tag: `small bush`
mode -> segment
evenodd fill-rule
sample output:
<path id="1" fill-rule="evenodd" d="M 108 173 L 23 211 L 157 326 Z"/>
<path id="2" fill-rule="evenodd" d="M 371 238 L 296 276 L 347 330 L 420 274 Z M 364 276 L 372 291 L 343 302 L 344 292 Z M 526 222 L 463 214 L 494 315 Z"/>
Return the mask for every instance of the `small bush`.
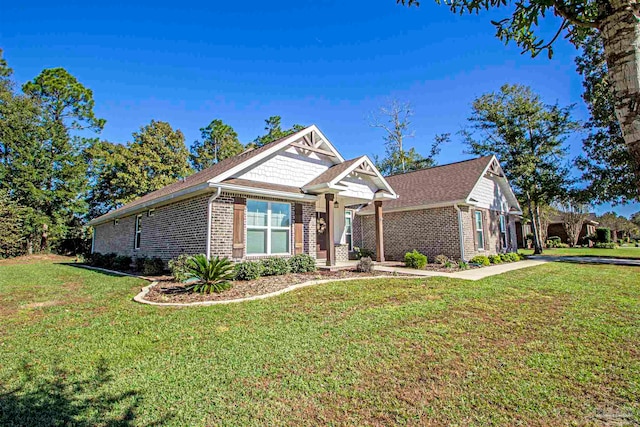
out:
<path id="1" fill-rule="evenodd" d="M 143 264 L 142 273 L 149 276 L 159 275 L 163 273 L 165 269 L 164 262 L 159 258 L 155 257 L 150 259 L 146 258 Z"/>
<path id="2" fill-rule="evenodd" d="M 489 255 L 488 258 L 491 264 L 498 264 L 502 263 L 502 261 L 500 255 Z"/>
<path id="3" fill-rule="evenodd" d="M 246 261 L 238 263 L 234 266 L 236 280 L 246 281 L 250 280 L 254 280 L 258 278 L 262 275 L 263 271 L 263 264 L 258 261 Z"/>
<path id="4" fill-rule="evenodd" d="M 352 248 L 356 258 L 356 259 L 360 259 L 363 258 L 368 257 L 372 259 L 375 258 L 375 251 L 363 248 L 357 247 Z"/>
<path id="5" fill-rule="evenodd" d="M 518 252 L 516 254 L 518 257 L 518 261 L 523 260 L 525 260 L 527 257 L 524 253 Z"/>
<path id="6" fill-rule="evenodd" d="M 290 272 L 290 267 L 286 259 L 281 257 L 271 257 L 260 260 L 263 266 L 262 276 L 268 276 L 283 275 Z"/>
<path id="7" fill-rule="evenodd" d="M 509 253 L 505 254 L 509 261 L 510 262 L 516 262 L 521 260 L 519 259 L 521 259 L 519 254 L 514 252 Z"/>
<path id="8" fill-rule="evenodd" d="M 356 267 L 356 271 L 361 272 L 370 273 L 374 271 L 374 265 L 372 260 L 371 257 L 365 257 L 361 258 Z"/>
<path id="9" fill-rule="evenodd" d="M 611 241 L 611 231 L 609 228 L 605 227 L 598 227 L 600 228 L 596 228 L 596 241 L 600 243 L 610 243 Z"/>
<path id="10" fill-rule="evenodd" d="M 469 264 L 466 262 L 462 260 L 459 260 L 458 263 L 458 268 L 461 270 L 465 270 L 469 269 Z"/>
<path id="11" fill-rule="evenodd" d="M 448 257 L 442 254 L 435 256 L 435 263 L 442 265 L 444 265 L 448 262 L 450 261 Z"/>
<path id="12" fill-rule="evenodd" d="M 404 257 L 404 263 L 408 268 L 421 269 L 425 268 L 427 264 L 428 260 L 427 256 L 418 252 L 415 248 L 412 252 L 407 252 Z"/>
<path id="13" fill-rule="evenodd" d="M 482 266 L 489 266 L 491 263 L 488 257 L 484 255 L 478 255 L 473 257 L 470 261 L 471 264 L 474 264 Z"/>
<path id="14" fill-rule="evenodd" d="M 501 253 L 497 255 L 499 255 L 502 262 L 511 262 L 511 260 L 507 253 Z"/>
<path id="15" fill-rule="evenodd" d="M 136 257 L 134 262 L 135 266 L 135 270 L 138 272 L 142 272 L 144 270 L 144 266 L 148 259 L 147 257 L 141 257 Z"/>
<path id="16" fill-rule="evenodd" d="M 131 267 L 132 262 L 132 258 L 128 256 L 126 256 L 120 255 L 115 258 L 114 263 L 114 267 L 116 270 L 123 271 L 129 271 Z"/>
<path id="17" fill-rule="evenodd" d="M 313 272 L 317 270 L 315 259 L 307 254 L 299 254 L 290 258 L 288 262 L 292 273 L 300 273 Z"/>
<path id="18" fill-rule="evenodd" d="M 115 253 L 108 253 L 103 256 L 103 267 L 106 269 L 114 269 L 115 267 L 115 262 L 118 255 Z"/>
<path id="19" fill-rule="evenodd" d="M 92 266 L 99 267 L 103 267 L 104 265 L 104 258 L 103 254 L 99 253 L 94 253 L 92 254 L 91 254 L 88 260 L 88 263 Z"/>
<path id="20" fill-rule="evenodd" d="M 453 263 L 449 260 L 448 260 L 442 265 L 446 268 L 451 268 L 453 267 Z"/>
<path id="21" fill-rule="evenodd" d="M 198 279 L 198 282 L 190 287 L 196 292 L 203 293 L 208 293 L 212 292 L 219 293 L 232 287 L 230 281 L 234 278 L 233 266 L 227 258 L 222 258 L 216 257 L 209 260 L 204 254 L 199 254 L 188 258 L 187 264 L 188 272 L 188 276 Z"/>
<path id="22" fill-rule="evenodd" d="M 191 257 L 191 255 L 186 254 L 182 254 L 175 258 L 171 259 L 168 263 L 168 267 L 172 274 L 175 280 L 179 282 L 183 282 L 189 278 L 188 269 L 188 261 Z"/>
<path id="23" fill-rule="evenodd" d="M 594 244 L 595 249 L 596 248 L 605 249 L 614 249 L 616 245 L 612 242 L 607 243 L 599 242 L 598 242 Z"/>

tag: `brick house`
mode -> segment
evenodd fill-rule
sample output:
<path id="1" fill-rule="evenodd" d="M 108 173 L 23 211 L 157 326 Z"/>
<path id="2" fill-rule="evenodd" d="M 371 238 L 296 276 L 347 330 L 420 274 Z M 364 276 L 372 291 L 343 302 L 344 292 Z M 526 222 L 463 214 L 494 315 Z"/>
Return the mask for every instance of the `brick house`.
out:
<path id="1" fill-rule="evenodd" d="M 581 229 L 576 242 L 570 242 L 561 215 L 554 216 L 549 223 L 547 231 L 547 239 L 551 237 L 559 237 L 562 243 L 568 244 L 572 246 L 577 244 L 581 244 L 586 236 L 594 235 L 599 224 L 594 213 L 589 213 L 582 224 Z M 589 242 L 590 246 L 591 242 Z"/>
<path id="2" fill-rule="evenodd" d="M 384 202 L 384 225 L 383 229 L 384 255 L 388 260 L 401 260 L 406 252 L 416 249 L 425 254 L 432 260 L 441 253 L 454 260 L 468 260 L 479 254 L 492 254 L 517 250 L 517 243 L 515 222 L 522 214 L 519 204 L 495 156 L 487 156 L 479 158 L 387 177 L 387 181 L 398 195 L 398 199 Z M 355 245 L 370 250 L 376 250 L 375 211 L 370 205 L 356 212 L 353 229 Z"/>
<path id="3" fill-rule="evenodd" d="M 89 222 L 94 228 L 91 252 L 112 253 L 134 257 L 158 257 L 166 261 L 179 255 L 201 253 L 238 260 L 305 253 L 325 261 L 328 266 L 348 258 L 348 253 L 353 244 L 352 224 L 357 206 L 374 205 L 378 216 L 382 215 L 382 202 L 397 199 L 396 193 L 366 155 L 346 161 L 316 126 L 311 126 L 289 136 L 224 160 L 211 167 L 137 199 Z"/>

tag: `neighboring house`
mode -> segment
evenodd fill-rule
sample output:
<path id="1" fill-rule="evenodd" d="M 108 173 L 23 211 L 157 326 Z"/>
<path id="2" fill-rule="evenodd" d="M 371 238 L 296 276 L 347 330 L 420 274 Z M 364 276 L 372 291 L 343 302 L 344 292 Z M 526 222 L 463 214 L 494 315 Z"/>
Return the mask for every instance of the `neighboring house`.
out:
<path id="1" fill-rule="evenodd" d="M 560 237 L 562 243 L 571 244 L 567 235 L 561 215 L 556 215 L 551 220 L 547 229 L 547 234 L 548 238 L 555 236 Z M 589 235 L 594 235 L 599 224 L 594 213 L 589 213 L 583 224 L 577 240 L 574 244 L 579 244 L 583 242 L 583 238 Z"/>
<path id="2" fill-rule="evenodd" d="M 475 159 L 387 177 L 387 181 L 398 195 L 398 199 L 383 203 L 384 223 L 382 239 L 386 258 L 392 260 L 402 260 L 405 253 L 414 249 L 426 254 L 432 261 L 439 253 L 455 260 L 468 260 L 479 254 L 491 254 L 517 250 L 515 222 L 522 213 L 517 200 L 495 156 L 487 156 Z M 357 212 L 353 229 L 355 245 L 369 250 L 376 250 L 376 229 L 375 208 L 367 206 Z"/>
<path id="3" fill-rule="evenodd" d="M 136 257 L 159 257 L 166 261 L 179 255 L 200 253 L 240 260 L 270 256 L 288 256 L 305 252 L 313 257 L 326 259 L 327 265 L 334 265 L 337 260 L 348 260 L 348 250 L 353 245 L 352 225 L 354 210 L 350 206 L 375 205 L 380 213 L 383 200 L 396 200 L 396 193 L 366 155 L 346 161 L 316 126 L 311 126 L 289 136 L 224 160 L 213 166 L 149 194 L 91 221 L 94 230 L 92 252 L 121 254 Z"/>

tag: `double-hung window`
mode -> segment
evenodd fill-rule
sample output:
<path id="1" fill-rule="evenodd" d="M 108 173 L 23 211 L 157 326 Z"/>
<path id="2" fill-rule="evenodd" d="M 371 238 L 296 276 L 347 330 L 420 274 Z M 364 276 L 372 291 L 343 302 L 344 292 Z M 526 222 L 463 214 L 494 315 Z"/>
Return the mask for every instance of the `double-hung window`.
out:
<path id="1" fill-rule="evenodd" d="M 484 250 L 484 237 L 483 220 L 483 216 L 481 211 L 474 211 L 475 219 L 475 224 L 476 242 L 478 250 Z"/>
<path id="2" fill-rule="evenodd" d="M 353 250 L 352 227 L 352 211 L 350 210 L 346 210 L 345 213 L 345 237 L 346 243 L 348 246 L 348 250 L 351 251 Z"/>
<path id="3" fill-rule="evenodd" d="M 507 225 L 506 216 L 504 215 L 500 215 L 499 218 L 500 239 L 502 246 L 503 249 L 506 249 L 508 245 L 507 238 Z"/>
<path id="4" fill-rule="evenodd" d="M 142 215 L 138 215 L 136 218 L 135 225 L 135 232 L 134 249 L 140 249 L 141 237 L 141 229 Z"/>
<path id="5" fill-rule="evenodd" d="M 290 254 L 290 247 L 291 205 L 287 203 L 280 203 L 249 199 L 247 202 L 247 255 L 279 255 Z"/>

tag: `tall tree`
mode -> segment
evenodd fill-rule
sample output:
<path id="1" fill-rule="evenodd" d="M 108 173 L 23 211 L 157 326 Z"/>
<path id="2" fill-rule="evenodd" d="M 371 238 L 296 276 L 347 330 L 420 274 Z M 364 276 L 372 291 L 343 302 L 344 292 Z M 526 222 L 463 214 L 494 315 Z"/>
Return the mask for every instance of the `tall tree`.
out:
<path id="1" fill-rule="evenodd" d="M 64 235 L 69 224 L 77 217 L 86 213 L 85 195 L 87 190 L 87 167 L 83 153 L 91 140 L 85 136 L 88 132 L 101 132 L 105 121 L 95 116 L 93 95 L 91 90 L 82 85 L 77 79 L 61 67 L 42 71 L 33 81 L 26 83 L 23 87 L 23 92 L 36 101 L 41 106 L 42 126 L 43 131 L 38 158 L 42 163 L 40 182 L 33 184 L 32 200 L 24 205 L 40 210 L 51 220 L 53 227 L 47 234 Z"/>
<path id="2" fill-rule="evenodd" d="M 252 145 L 255 147 L 260 147 L 278 139 L 288 136 L 305 128 L 305 126 L 297 124 L 294 124 L 291 128 L 283 130 L 281 126 L 281 116 L 272 116 L 265 120 L 265 128 L 266 134 L 258 137 L 253 141 Z"/>
<path id="3" fill-rule="evenodd" d="M 482 95 L 473 102 L 471 115 L 468 119 L 470 126 L 463 134 L 472 154 L 487 155 L 496 154 L 505 168 L 505 173 L 517 194 L 525 202 L 531 219 L 534 237 L 534 253 L 542 253 L 540 213 L 540 206 L 552 203 L 556 197 L 566 193 L 568 185 L 568 169 L 562 164 L 567 152 L 563 144 L 569 132 L 577 128 L 577 123 L 572 120 L 570 113 L 573 106 L 561 107 L 557 105 L 547 105 L 528 87 L 520 85 L 503 85 L 499 91 Z"/>
<path id="4" fill-rule="evenodd" d="M 570 192 L 567 196 L 562 198 L 557 205 L 558 207 L 559 216 L 563 224 L 563 227 L 567 235 L 569 245 L 573 247 L 578 243 L 578 239 L 584 223 L 587 219 L 589 214 L 589 210 L 587 205 L 581 201 L 581 196 Z"/>
<path id="5" fill-rule="evenodd" d="M 221 119 L 215 119 L 207 126 L 200 129 L 201 135 L 201 140 L 194 143 L 190 150 L 190 161 L 193 168 L 197 171 L 205 169 L 225 159 L 239 154 L 244 150 L 244 146 L 240 142 L 237 134 L 231 126 L 226 124 Z"/>
<path id="6" fill-rule="evenodd" d="M 106 141 L 97 141 L 85 152 L 89 166 L 90 188 L 87 199 L 89 204 L 88 218 L 95 218 L 121 206 L 131 199 L 131 194 L 137 191 L 129 187 L 137 184 L 134 178 L 128 176 L 129 162 L 135 161 L 127 146 Z"/>
<path id="7" fill-rule="evenodd" d="M 615 106 L 613 90 L 608 75 L 601 36 L 596 34 L 586 38 L 582 48 L 582 55 L 576 58 L 577 69 L 583 77 L 584 92 L 582 96 L 589 108 L 590 118 L 586 124 L 586 129 L 589 133 L 583 141 L 583 154 L 576 159 L 576 164 L 583 172 L 582 178 L 588 183 L 587 191 L 592 202 L 604 202 L 623 203 L 638 199 L 638 193 L 635 186 L 634 164 L 628 152 L 619 123 L 615 115 Z"/>
<path id="8" fill-rule="evenodd" d="M 492 22 L 496 29 L 496 36 L 505 42 L 514 41 L 526 52 L 530 52 L 534 56 L 546 50 L 551 57 L 553 53 L 553 43 L 564 33 L 574 44 L 579 45 L 587 34 L 594 30 L 601 36 L 610 79 L 614 88 L 615 110 L 625 141 L 635 165 L 636 177 L 636 188 L 640 190 L 640 100 L 640 50 L 636 48 L 640 43 L 640 24 L 637 0 L 526 0 L 514 2 L 511 15 L 503 19 Z M 437 3 L 445 3 L 453 13 L 478 13 L 483 10 L 496 9 L 507 4 L 506 0 L 436 0 Z M 559 26 L 553 37 L 548 42 L 540 36 L 540 20 L 554 14 Z M 419 5 L 419 0 L 395 0 L 404 5 Z"/>
<path id="9" fill-rule="evenodd" d="M 374 155 L 376 166 L 384 175 L 393 175 L 433 167 L 436 163 L 435 158 L 440 152 L 440 144 L 450 141 L 450 134 L 436 135 L 434 140 L 426 157 L 420 154 L 414 147 L 408 148 L 405 140 L 416 135 L 411 128 L 411 118 L 414 114 L 410 104 L 393 99 L 388 105 L 380 107 L 379 111 L 370 115 L 369 123 L 371 127 L 382 129 L 384 133 L 385 157 L 381 159 Z"/>
<path id="10" fill-rule="evenodd" d="M 23 245 L 22 216 L 21 208 L 10 198 L 8 193 L 5 189 L 0 189 L 0 217 L 2 226 L 0 226 L 0 259 L 16 256 L 21 254 Z"/>

